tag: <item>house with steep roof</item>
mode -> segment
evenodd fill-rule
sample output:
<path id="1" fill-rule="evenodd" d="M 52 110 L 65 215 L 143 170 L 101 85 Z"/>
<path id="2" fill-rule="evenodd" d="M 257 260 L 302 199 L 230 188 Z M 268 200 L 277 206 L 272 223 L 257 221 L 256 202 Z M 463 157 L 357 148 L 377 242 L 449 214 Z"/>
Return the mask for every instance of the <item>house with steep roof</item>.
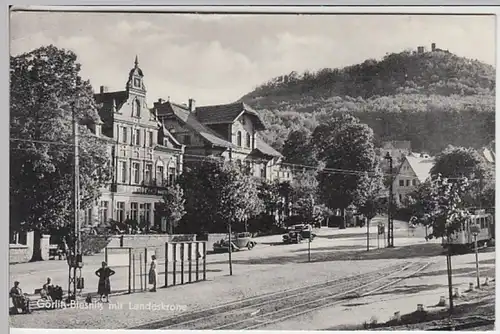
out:
<path id="1" fill-rule="evenodd" d="M 400 166 L 394 179 L 393 186 L 394 199 L 398 205 L 405 205 L 405 200 L 407 195 L 412 192 L 421 184 L 427 181 L 430 177 L 430 172 L 435 162 L 434 158 L 426 154 L 420 154 L 412 153 L 404 157 L 404 159 Z"/>
<path id="2" fill-rule="evenodd" d="M 194 99 L 190 99 L 188 105 L 182 105 L 160 99 L 158 102 L 154 103 L 154 112 L 165 127 L 177 140 L 185 146 L 185 161 L 196 160 L 208 156 L 228 160 L 235 161 L 247 170 L 251 175 L 269 180 L 290 180 L 292 176 L 290 170 L 281 165 L 282 155 L 263 140 L 260 133 L 266 128 L 258 113 L 247 105 L 241 102 L 228 104 L 196 107 Z"/>
<path id="3" fill-rule="evenodd" d="M 136 57 L 134 67 L 130 70 L 124 90 L 111 92 L 105 87 L 101 86 L 99 93 L 95 94 L 95 100 L 100 105 L 99 114 L 103 123 L 95 126 L 94 131 L 96 135 L 107 139 L 109 154 L 113 170 L 113 179 L 102 191 L 102 195 L 94 207 L 86 210 L 84 218 L 87 225 L 106 222 L 111 219 L 122 222 L 129 219 L 151 226 L 165 224 L 161 222 L 156 208 L 161 199 L 161 190 L 164 186 L 174 182 L 183 169 L 183 163 L 184 145 L 180 143 L 167 131 L 147 105 L 144 75 Z M 166 226 L 162 226 L 162 230 L 166 231 Z"/>

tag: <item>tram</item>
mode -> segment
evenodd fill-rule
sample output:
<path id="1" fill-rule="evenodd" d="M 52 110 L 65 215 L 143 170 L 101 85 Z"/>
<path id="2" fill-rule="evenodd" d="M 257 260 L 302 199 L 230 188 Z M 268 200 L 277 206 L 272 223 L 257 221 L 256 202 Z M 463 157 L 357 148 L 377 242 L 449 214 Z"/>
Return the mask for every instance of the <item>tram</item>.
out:
<path id="1" fill-rule="evenodd" d="M 486 246 L 494 243 L 495 233 L 494 213 L 488 212 L 485 210 L 475 210 L 469 219 L 463 223 L 460 229 L 451 235 L 450 239 L 443 238 L 442 245 L 445 248 L 451 247 L 454 250 L 467 250 L 475 247 L 475 238 L 472 231 L 474 230 L 478 232 L 476 238 L 477 238 L 478 246 Z M 474 225 L 477 228 L 470 230 Z"/>

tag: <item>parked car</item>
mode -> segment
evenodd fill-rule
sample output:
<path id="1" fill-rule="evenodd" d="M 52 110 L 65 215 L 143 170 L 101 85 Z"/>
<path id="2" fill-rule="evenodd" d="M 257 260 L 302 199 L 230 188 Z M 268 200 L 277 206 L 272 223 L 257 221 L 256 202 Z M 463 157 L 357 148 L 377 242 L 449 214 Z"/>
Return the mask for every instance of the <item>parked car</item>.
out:
<path id="1" fill-rule="evenodd" d="M 248 232 L 241 232 L 243 233 L 238 233 L 232 236 L 231 241 L 232 248 L 230 249 L 233 251 L 237 251 L 246 249 L 251 250 L 256 244 L 256 242 L 252 240 L 252 235 Z M 224 252 L 229 250 L 229 238 L 225 238 L 213 244 L 213 248 L 215 252 Z"/>
<path id="2" fill-rule="evenodd" d="M 299 225 L 295 225 L 290 228 L 287 234 L 283 235 L 283 242 L 286 243 L 299 243 L 303 240 L 306 239 L 306 240 L 310 238 L 311 240 L 312 241 L 316 235 L 312 232 L 312 228 L 311 225 L 307 224 L 297 224 Z"/>

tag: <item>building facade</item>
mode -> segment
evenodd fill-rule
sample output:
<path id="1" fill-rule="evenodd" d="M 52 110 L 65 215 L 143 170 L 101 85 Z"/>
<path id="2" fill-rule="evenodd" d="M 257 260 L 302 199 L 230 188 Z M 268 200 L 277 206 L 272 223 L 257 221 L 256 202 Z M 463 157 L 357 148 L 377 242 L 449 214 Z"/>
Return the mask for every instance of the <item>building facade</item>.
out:
<path id="1" fill-rule="evenodd" d="M 94 225 L 112 220 L 121 222 L 130 219 L 146 226 L 161 225 L 160 219 L 156 213 L 158 204 L 161 199 L 161 189 L 167 185 L 173 183 L 183 169 L 183 160 L 184 146 L 177 141 L 158 121 L 147 105 L 146 90 L 143 73 L 136 58 L 134 67 L 130 70 L 125 90 L 121 91 L 109 92 L 103 85 L 95 96 L 96 102 L 101 105 L 99 113 L 103 123 L 95 127 L 95 134 L 104 138 L 108 144 L 108 150 L 113 170 L 112 181 L 102 191 L 102 195 L 94 207 L 85 210 L 84 215 L 85 225 Z M 162 230 L 166 231 L 166 226 L 162 226 Z"/>
<path id="2" fill-rule="evenodd" d="M 176 140 L 185 145 L 185 161 L 191 161 L 210 156 L 228 161 L 234 161 L 243 167 L 250 175 L 271 181 L 276 180 L 284 181 L 292 179 L 291 169 L 282 164 L 282 155 L 262 140 L 261 134 L 265 127 L 257 112 L 252 109 L 244 103 L 236 103 L 221 105 L 196 107 L 195 101 L 191 99 L 188 105 L 181 105 L 168 101 L 160 100 L 154 104 L 154 112 L 167 130 L 174 136 Z"/>
<path id="3" fill-rule="evenodd" d="M 407 195 L 414 191 L 418 186 L 430 178 L 430 172 L 434 164 L 434 158 L 433 158 L 426 154 L 411 153 L 403 158 L 404 159 L 400 166 L 396 175 L 395 176 L 393 185 L 394 199 L 398 205 L 405 206 L 406 204 L 406 199 Z"/>

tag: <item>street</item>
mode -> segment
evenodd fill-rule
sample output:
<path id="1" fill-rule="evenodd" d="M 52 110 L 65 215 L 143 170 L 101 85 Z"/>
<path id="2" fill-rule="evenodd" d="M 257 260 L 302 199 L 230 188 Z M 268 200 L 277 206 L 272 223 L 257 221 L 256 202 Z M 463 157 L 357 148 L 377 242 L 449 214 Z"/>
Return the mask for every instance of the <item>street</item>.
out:
<path id="1" fill-rule="evenodd" d="M 354 303 L 334 301 L 333 305 L 322 305 L 314 311 L 268 324 L 261 328 L 272 329 L 296 328 L 301 329 L 322 329 L 370 320 L 375 315 L 380 321 L 387 320 L 395 312 L 414 311 L 417 303 L 435 304 L 440 295 L 446 296 L 446 273 L 443 269 L 445 261 L 438 241 L 425 241 L 422 236 L 423 231 L 417 229 L 414 236 L 409 237 L 405 222 L 395 222 L 395 249 L 378 249 L 375 228 L 370 229 L 371 252 L 366 252 L 366 228 L 349 228 L 345 230 L 322 228 L 317 231 L 318 236 L 311 244 L 311 263 L 308 263 L 308 244 L 280 245 L 281 235 L 256 238 L 257 246 L 252 250 L 233 253 L 233 276 L 228 275 L 227 254 L 211 254 L 207 256 L 207 281 L 164 289 L 159 289 L 157 293 L 148 292 L 113 296 L 109 305 L 99 309 L 39 310 L 30 315 L 18 315 L 9 317 L 12 327 L 28 327 L 61 328 L 126 328 L 134 327 L 147 328 L 179 328 L 164 319 L 183 314 L 187 316 L 196 310 L 202 311 L 225 304 L 257 298 L 255 302 L 246 301 L 247 307 L 236 306 L 227 310 L 231 316 L 216 322 L 200 323 L 203 329 L 214 328 L 239 317 L 235 312 L 246 318 L 248 313 L 265 311 L 251 305 L 265 305 L 278 299 L 263 297 L 268 294 L 281 293 L 284 298 L 295 298 L 296 293 L 284 295 L 280 291 L 302 289 L 307 296 L 317 290 L 317 295 L 310 301 L 317 304 L 317 297 L 321 299 L 332 294 L 335 290 L 315 287 L 350 276 L 367 283 L 378 275 L 386 273 L 388 267 L 412 265 L 415 271 L 414 277 L 408 277 L 375 294 L 360 298 Z M 11 266 L 11 280 L 18 279 L 25 290 L 42 285 L 45 276 L 50 276 L 56 283 L 65 287 L 67 273 L 64 261 L 50 261 Z M 473 253 L 454 257 L 454 285 L 464 290 L 474 276 Z M 84 293 L 95 291 L 98 282 L 92 273 L 103 258 L 102 254 L 86 258 L 83 271 L 86 282 Z M 494 278 L 494 252 L 480 253 L 481 274 Z M 124 289 L 127 283 L 126 270 L 118 270 L 112 281 L 113 291 Z M 162 303 L 170 305 L 162 311 L 151 312 L 136 305 Z M 392 283 L 394 279 L 381 277 L 380 286 L 370 283 L 365 293 Z M 417 272 L 420 263 L 428 265 L 421 272 Z M 113 308 L 116 302 L 125 306 L 118 310 Z M 338 312 L 339 316 L 332 320 L 331 312 Z M 260 322 L 253 322 L 260 329 Z M 300 299 L 304 303 L 311 299 Z M 287 303 L 277 308 L 291 305 Z M 160 266 L 160 277 L 163 270 Z M 411 270 L 404 275 L 412 274 Z"/>

